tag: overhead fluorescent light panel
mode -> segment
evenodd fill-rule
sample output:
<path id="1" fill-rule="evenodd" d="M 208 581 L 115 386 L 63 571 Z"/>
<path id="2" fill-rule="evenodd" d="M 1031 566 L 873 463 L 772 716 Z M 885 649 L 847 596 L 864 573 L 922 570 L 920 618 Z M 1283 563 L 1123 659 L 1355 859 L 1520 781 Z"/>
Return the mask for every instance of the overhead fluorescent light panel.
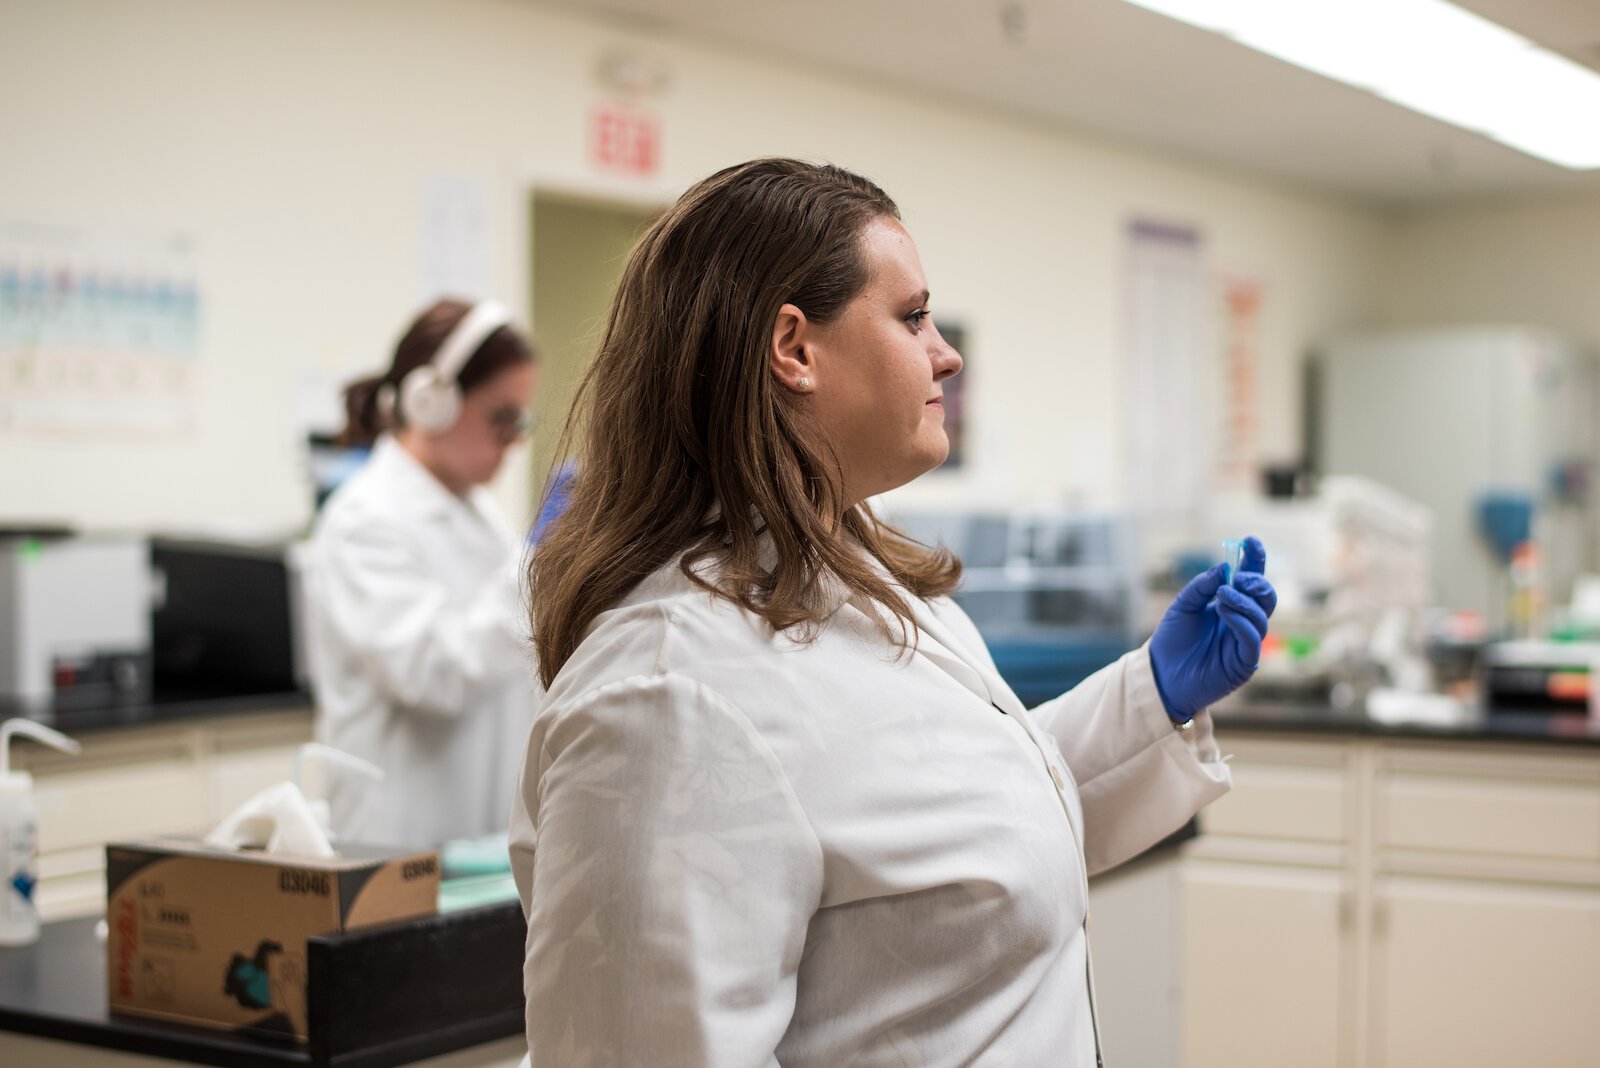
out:
<path id="1" fill-rule="evenodd" d="M 1135 5 L 1228 37 L 1289 63 L 1364 90 L 1421 113 L 1483 135 L 1528 154 L 1569 169 L 1600 169 L 1600 74 L 1444 0 L 1126 0 Z"/>

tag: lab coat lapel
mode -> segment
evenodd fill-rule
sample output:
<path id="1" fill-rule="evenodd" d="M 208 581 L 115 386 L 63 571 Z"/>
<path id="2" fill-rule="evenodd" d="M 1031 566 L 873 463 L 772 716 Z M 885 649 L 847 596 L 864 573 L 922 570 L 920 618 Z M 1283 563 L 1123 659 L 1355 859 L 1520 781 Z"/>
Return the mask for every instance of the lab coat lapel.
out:
<path id="1" fill-rule="evenodd" d="M 921 633 L 922 647 L 918 650 L 957 678 L 955 666 L 965 670 L 993 706 L 1006 713 L 1037 750 L 1041 759 L 1053 777 L 1059 772 L 1060 776 L 1055 781 L 1065 815 L 1081 852 L 1084 839 L 1082 809 L 1074 787 L 1070 792 L 1063 789 L 1062 781 L 1071 779 L 1071 770 L 1061 759 L 1058 744 L 1043 731 L 998 673 L 990 668 L 988 658 L 967 648 L 925 602 L 915 601 L 917 618 Z"/>
<path id="2" fill-rule="evenodd" d="M 958 648 L 944 629 L 918 603 L 917 610 L 917 654 L 979 696 L 987 704 L 1005 710 L 995 689 L 978 666 L 958 652 Z"/>
<path id="3" fill-rule="evenodd" d="M 913 608 L 913 618 L 917 628 L 913 654 L 940 670 L 956 684 L 969 691 L 984 703 L 1010 715 L 1021 716 L 1026 711 L 1002 680 L 984 667 L 982 661 L 963 646 L 928 608 L 925 602 L 901 588 L 902 593 Z M 849 613 L 864 631 L 870 631 L 876 640 L 881 640 L 881 629 L 874 620 L 887 616 L 887 611 L 875 605 L 863 607 L 855 598 L 841 599 L 840 613 Z M 895 634 L 896 628 L 891 620 L 890 631 Z"/>
<path id="4" fill-rule="evenodd" d="M 919 629 L 918 652 L 937 665 L 954 679 L 983 698 L 997 709 L 1010 715 L 1021 717 L 1025 715 L 1025 709 L 1006 683 L 984 663 L 983 659 L 966 648 L 922 601 L 913 598 L 917 625 Z"/>
<path id="5" fill-rule="evenodd" d="M 449 515 L 459 503 L 444 486 L 401 446 L 392 436 L 384 435 L 378 439 L 368 462 L 384 489 L 385 495 L 405 508 L 419 519 L 426 520 Z"/>
<path id="6" fill-rule="evenodd" d="M 904 596 L 912 608 L 917 631 L 914 653 L 942 671 L 954 682 L 971 692 L 986 704 L 1013 716 L 1024 717 L 1025 709 L 1001 678 L 985 666 L 984 659 L 966 648 L 938 618 L 926 603 L 899 584 L 880 562 L 869 557 L 869 563 Z M 841 610 L 855 613 L 864 625 L 873 625 L 875 617 L 885 614 L 880 606 L 862 606 L 834 576 L 824 578 L 833 604 Z"/>
<path id="7" fill-rule="evenodd" d="M 370 462 L 381 479 L 388 497 L 409 512 L 418 523 L 438 525 L 451 531 L 451 535 L 468 543 L 481 542 L 485 554 L 513 551 L 516 545 L 506 542 L 503 527 L 493 514 L 488 492 L 480 486 L 463 498 L 455 496 L 414 458 L 392 436 L 386 435 L 377 440 Z"/>

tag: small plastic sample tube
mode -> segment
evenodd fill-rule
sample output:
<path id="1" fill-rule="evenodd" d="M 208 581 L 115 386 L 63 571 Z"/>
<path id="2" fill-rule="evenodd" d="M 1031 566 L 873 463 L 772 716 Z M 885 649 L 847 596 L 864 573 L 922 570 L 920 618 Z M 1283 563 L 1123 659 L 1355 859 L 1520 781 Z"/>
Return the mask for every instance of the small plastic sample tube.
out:
<path id="1" fill-rule="evenodd" d="M 1222 543 L 1226 568 L 1226 584 L 1233 586 L 1242 563 L 1244 548 L 1244 539 L 1226 539 Z"/>

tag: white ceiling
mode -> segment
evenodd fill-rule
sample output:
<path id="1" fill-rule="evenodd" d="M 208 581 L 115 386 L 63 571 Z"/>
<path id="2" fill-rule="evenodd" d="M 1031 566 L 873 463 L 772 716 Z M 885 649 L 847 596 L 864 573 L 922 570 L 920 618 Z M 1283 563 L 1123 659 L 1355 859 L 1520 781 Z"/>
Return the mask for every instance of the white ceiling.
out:
<path id="1" fill-rule="evenodd" d="M 1600 187 L 1600 172 L 1571 172 L 1270 58 L 1227 40 L 1116 0 L 556 0 L 558 5 L 624 21 L 632 28 L 671 33 L 744 49 L 777 41 L 794 61 L 1042 120 L 1065 130 L 1308 185 L 1383 206 L 1406 207 L 1468 197 Z M 1589 66 L 1600 69 L 1600 0 L 1458 0 L 1461 5 Z"/>

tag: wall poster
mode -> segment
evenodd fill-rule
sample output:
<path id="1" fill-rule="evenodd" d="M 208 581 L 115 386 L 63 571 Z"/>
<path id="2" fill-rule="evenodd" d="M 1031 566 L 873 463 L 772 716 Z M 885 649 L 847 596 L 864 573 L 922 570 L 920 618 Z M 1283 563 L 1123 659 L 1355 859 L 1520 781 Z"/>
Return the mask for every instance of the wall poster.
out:
<path id="1" fill-rule="evenodd" d="M 1225 275 L 1220 282 L 1221 320 L 1218 429 L 1216 478 L 1220 489 L 1254 491 L 1260 463 L 1260 388 L 1259 384 L 1260 332 L 1263 291 L 1260 282 L 1249 278 Z"/>
<path id="2" fill-rule="evenodd" d="M 1124 400 L 1126 503 L 1137 516 L 1192 525 L 1202 515 L 1210 494 L 1215 429 L 1214 380 L 1210 350 L 1208 287 L 1200 232 L 1189 227 L 1145 219 L 1130 220 L 1125 231 L 1125 283 Z"/>
<path id="3" fill-rule="evenodd" d="M 57 433 L 73 436 L 166 436 L 187 433 L 194 424 L 201 305 L 195 243 L 183 234 L 146 236 L 23 223 L 0 224 L 0 433 Z"/>

